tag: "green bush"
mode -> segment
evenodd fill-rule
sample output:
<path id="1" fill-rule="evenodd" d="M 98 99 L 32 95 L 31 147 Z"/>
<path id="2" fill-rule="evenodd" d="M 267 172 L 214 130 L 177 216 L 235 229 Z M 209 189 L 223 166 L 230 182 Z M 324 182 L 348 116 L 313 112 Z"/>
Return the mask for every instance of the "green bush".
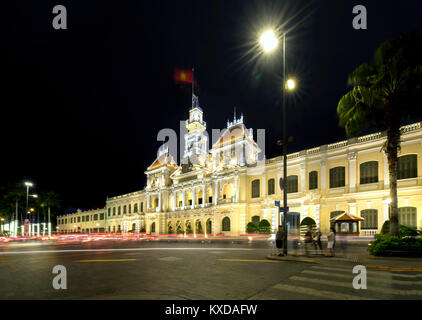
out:
<path id="1" fill-rule="evenodd" d="M 246 227 L 247 234 L 248 233 L 256 233 L 258 231 L 258 227 L 255 223 L 251 222 L 249 222 Z"/>
<path id="2" fill-rule="evenodd" d="M 271 226 L 269 222 L 265 219 L 261 220 L 259 224 L 258 229 L 260 233 L 270 233 L 271 231 Z"/>
<path id="3" fill-rule="evenodd" d="M 391 256 L 414 257 L 422 257 L 422 238 L 418 237 L 412 237 L 408 236 L 402 237 L 394 237 L 387 234 L 377 234 L 374 241 L 371 241 L 367 251 L 376 256 Z"/>
<path id="4" fill-rule="evenodd" d="M 400 237 L 411 236 L 417 236 L 418 234 L 415 228 L 403 225 L 400 225 L 399 229 Z M 381 231 L 381 233 L 382 235 L 389 234 L 390 228 L 390 221 L 388 220 L 386 220 L 383 225 Z"/>

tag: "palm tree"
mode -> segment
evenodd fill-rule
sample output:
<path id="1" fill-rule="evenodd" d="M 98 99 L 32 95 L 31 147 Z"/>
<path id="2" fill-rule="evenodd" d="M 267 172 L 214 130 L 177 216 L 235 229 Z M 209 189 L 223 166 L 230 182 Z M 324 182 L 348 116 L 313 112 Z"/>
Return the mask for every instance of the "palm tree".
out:
<path id="1" fill-rule="evenodd" d="M 40 198 L 40 208 L 44 208 L 43 209 L 47 208 L 48 218 L 48 226 L 51 226 L 51 214 L 50 209 L 54 208 L 56 209 L 60 207 L 61 203 L 58 196 L 55 192 L 51 191 L 41 193 Z"/>
<path id="2" fill-rule="evenodd" d="M 0 211 L 4 217 L 10 221 L 15 219 L 15 214 L 19 207 L 19 202 L 25 202 L 26 192 L 24 188 L 23 188 L 21 184 L 15 183 L 17 184 L 10 184 L 0 189 Z"/>
<path id="3" fill-rule="evenodd" d="M 416 30 L 407 33 L 397 38 L 386 41 L 376 49 L 374 63 L 364 63 L 349 75 L 348 85 L 354 87 L 342 97 L 338 104 L 337 111 L 340 126 L 344 126 L 348 136 L 355 136 L 363 129 L 371 128 L 386 131 L 387 139 L 383 147 L 388 159 L 390 191 L 391 202 L 390 207 L 390 235 L 399 236 L 397 192 L 397 155 L 400 148 L 400 125 L 411 116 L 417 116 L 421 115 L 422 81 L 422 31 Z"/>

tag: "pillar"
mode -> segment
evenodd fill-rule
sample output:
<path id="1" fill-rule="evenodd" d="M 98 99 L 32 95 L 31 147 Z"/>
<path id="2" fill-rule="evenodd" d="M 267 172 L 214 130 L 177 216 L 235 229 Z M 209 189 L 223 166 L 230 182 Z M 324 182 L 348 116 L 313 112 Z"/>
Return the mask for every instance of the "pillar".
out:
<path id="1" fill-rule="evenodd" d="M 357 152 L 353 150 L 354 151 L 350 151 L 348 155 L 349 165 L 349 192 L 355 192 L 356 190 L 356 175 L 357 177 L 356 168 L 356 158 Z"/>
<path id="2" fill-rule="evenodd" d="M 236 203 L 239 202 L 239 178 L 236 174 L 235 181 L 235 201 Z"/>
<path id="3" fill-rule="evenodd" d="M 217 205 L 218 201 L 218 181 L 215 181 L 214 184 L 214 204 Z"/>
<path id="4" fill-rule="evenodd" d="M 206 201 L 206 196 L 207 196 L 205 192 L 206 190 L 205 181 L 202 186 L 202 196 L 203 194 L 202 202 L 202 206 L 204 209 Z"/>

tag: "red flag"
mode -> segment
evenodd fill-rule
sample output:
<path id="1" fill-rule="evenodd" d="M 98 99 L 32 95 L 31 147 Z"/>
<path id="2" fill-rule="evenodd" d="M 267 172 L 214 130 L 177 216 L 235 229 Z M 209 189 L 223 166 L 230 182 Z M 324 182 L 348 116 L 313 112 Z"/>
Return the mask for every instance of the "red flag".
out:
<path id="1" fill-rule="evenodd" d="M 187 70 L 175 68 L 174 71 L 174 79 L 176 83 L 192 83 L 193 74 L 192 70 Z"/>

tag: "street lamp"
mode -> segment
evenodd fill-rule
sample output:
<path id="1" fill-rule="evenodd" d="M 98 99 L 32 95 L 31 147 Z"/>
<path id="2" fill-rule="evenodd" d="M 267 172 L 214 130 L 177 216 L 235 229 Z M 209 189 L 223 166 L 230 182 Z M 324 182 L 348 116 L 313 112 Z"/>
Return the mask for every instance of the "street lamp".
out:
<path id="1" fill-rule="evenodd" d="M 282 183 L 283 189 L 283 228 L 285 236 L 285 241 L 283 241 L 283 252 L 287 255 L 287 209 L 287 143 L 286 120 L 286 94 L 287 90 L 291 91 L 295 88 L 295 84 L 294 80 L 290 79 L 286 81 L 286 33 L 282 34 L 283 51 L 282 62 L 283 66 L 282 73 L 282 96 L 283 136 L 283 140 L 282 144 L 283 150 L 283 179 Z M 259 38 L 259 42 L 264 52 L 267 53 L 274 51 L 277 47 L 279 41 L 275 32 L 271 29 L 263 32 Z"/>
<path id="2" fill-rule="evenodd" d="M 27 188 L 26 204 L 26 215 L 28 215 L 28 204 L 29 192 L 29 188 L 33 186 L 33 183 L 29 182 L 26 182 L 24 183 Z"/>

